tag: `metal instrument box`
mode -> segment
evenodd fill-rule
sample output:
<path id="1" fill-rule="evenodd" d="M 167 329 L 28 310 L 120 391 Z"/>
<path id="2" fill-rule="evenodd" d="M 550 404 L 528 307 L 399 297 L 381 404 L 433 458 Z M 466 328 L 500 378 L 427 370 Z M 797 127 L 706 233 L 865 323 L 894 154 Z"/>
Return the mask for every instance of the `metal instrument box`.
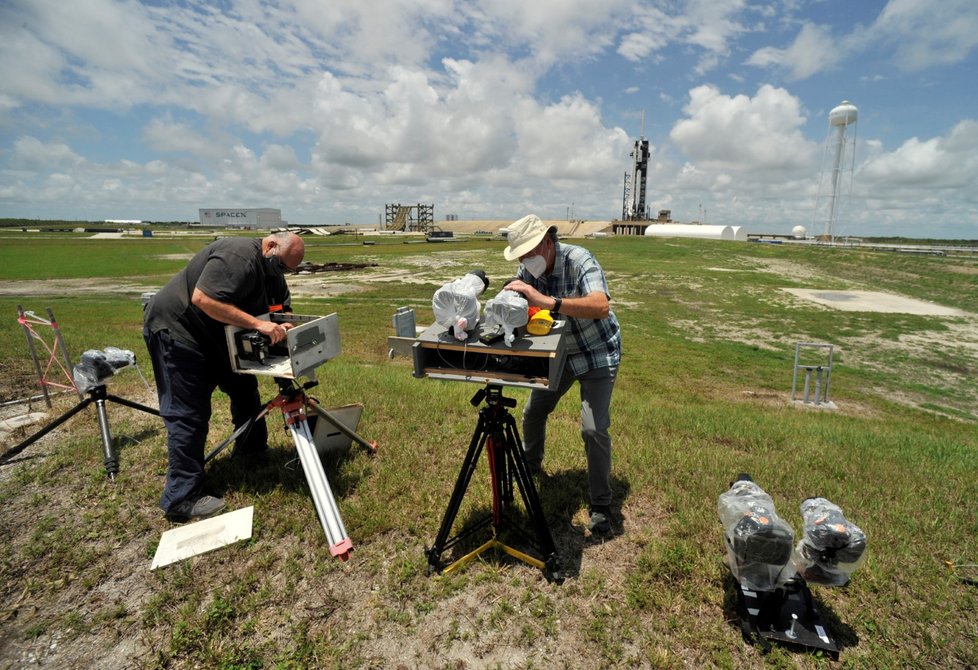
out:
<path id="1" fill-rule="evenodd" d="M 273 348 L 284 349 L 288 354 L 270 354 L 264 361 L 250 360 L 240 352 L 234 334 L 247 329 L 226 325 L 225 332 L 233 371 L 244 374 L 260 375 L 288 379 L 308 378 L 315 379 L 315 371 L 318 366 L 339 355 L 341 350 L 338 317 L 336 313 L 321 317 L 279 312 L 275 312 L 257 317 L 279 323 L 291 323 L 295 326 L 288 330 L 286 340 Z"/>
<path id="2" fill-rule="evenodd" d="M 438 379 L 529 388 L 556 390 L 566 357 L 564 337 L 567 322 L 560 320 L 555 323 L 549 334 L 537 336 L 528 335 L 524 328 L 518 329 L 516 338 L 510 347 L 500 340 L 488 345 L 479 340 L 484 331 L 481 322 L 465 341 L 459 341 L 443 326 L 434 324 L 426 329 L 415 339 L 412 349 L 414 376 Z"/>

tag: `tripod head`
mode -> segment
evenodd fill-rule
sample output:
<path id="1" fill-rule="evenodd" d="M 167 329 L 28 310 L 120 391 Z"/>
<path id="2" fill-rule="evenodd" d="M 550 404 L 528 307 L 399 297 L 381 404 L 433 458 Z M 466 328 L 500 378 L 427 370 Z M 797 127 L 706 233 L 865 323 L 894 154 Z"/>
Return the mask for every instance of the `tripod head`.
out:
<path id="1" fill-rule="evenodd" d="M 298 391 L 304 391 L 313 388 L 318 385 L 318 381 L 314 379 L 305 382 L 300 385 L 297 379 L 281 377 L 275 377 L 274 379 L 281 395 L 289 396 Z"/>
<path id="2" fill-rule="evenodd" d="M 499 406 L 506 407 L 515 407 L 517 403 L 515 399 L 504 397 L 502 394 L 502 386 L 494 384 L 489 384 L 484 388 L 479 390 L 472 398 L 470 402 L 473 406 L 477 406 L 485 401 L 488 406 L 493 407 Z"/>

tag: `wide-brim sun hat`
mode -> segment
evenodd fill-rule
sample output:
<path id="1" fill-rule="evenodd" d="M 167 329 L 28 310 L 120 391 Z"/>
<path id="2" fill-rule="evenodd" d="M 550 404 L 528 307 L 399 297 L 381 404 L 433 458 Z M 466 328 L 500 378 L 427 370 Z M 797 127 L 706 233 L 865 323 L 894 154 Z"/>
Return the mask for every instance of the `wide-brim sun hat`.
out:
<path id="1" fill-rule="evenodd" d="M 508 228 L 507 239 L 508 245 L 504 252 L 504 257 L 510 261 L 517 260 L 522 256 L 531 251 L 540 243 L 547 234 L 549 229 L 537 215 L 530 214 L 511 224 Z"/>

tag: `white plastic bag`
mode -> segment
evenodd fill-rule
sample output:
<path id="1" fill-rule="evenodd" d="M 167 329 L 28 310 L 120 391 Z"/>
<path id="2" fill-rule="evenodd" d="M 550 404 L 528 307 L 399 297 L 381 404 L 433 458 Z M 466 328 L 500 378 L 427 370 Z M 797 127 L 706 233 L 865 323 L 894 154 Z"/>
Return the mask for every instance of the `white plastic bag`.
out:
<path id="1" fill-rule="evenodd" d="M 718 512 L 723 526 L 729 566 L 734 577 L 742 585 L 752 590 L 771 591 L 783 585 L 797 573 L 787 566 L 791 558 L 794 534 L 792 527 L 777 515 L 773 501 L 769 495 L 746 475 L 741 475 L 718 500 Z"/>
<path id="2" fill-rule="evenodd" d="M 851 574 L 865 561 L 866 537 L 862 530 L 847 520 L 841 508 L 824 498 L 811 498 L 803 501 L 800 508 L 804 525 L 804 534 L 794 551 L 792 561 L 798 573 L 808 582 L 833 586 L 844 586 L 849 582 Z"/>
<path id="3" fill-rule="evenodd" d="M 514 291 L 504 289 L 486 303 L 484 317 L 484 328 L 491 329 L 498 326 L 504 330 L 504 343 L 510 347 L 515 339 L 515 329 L 527 325 L 528 319 L 528 304 L 526 299 L 520 294 Z"/>
<path id="4" fill-rule="evenodd" d="M 433 295 L 432 306 L 436 322 L 452 332 L 454 337 L 460 341 L 467 340 L 469 331 L 477 328 L 481 307 L 478 298 L 490 284 L 481 270 L 476 270 L 439 288 Z"/>

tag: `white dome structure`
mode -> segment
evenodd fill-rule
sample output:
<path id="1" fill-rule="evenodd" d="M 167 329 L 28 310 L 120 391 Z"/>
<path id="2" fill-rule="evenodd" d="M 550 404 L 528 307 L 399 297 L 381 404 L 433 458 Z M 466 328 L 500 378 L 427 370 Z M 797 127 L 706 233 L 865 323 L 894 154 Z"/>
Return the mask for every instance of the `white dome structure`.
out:
<path id="1" fill-rule="evenodd" d="M 806 228 L 801 225 L 797 225 L 792 228 L 792 236 L 797 239 L 805 239 L 807 232 Z"/>

